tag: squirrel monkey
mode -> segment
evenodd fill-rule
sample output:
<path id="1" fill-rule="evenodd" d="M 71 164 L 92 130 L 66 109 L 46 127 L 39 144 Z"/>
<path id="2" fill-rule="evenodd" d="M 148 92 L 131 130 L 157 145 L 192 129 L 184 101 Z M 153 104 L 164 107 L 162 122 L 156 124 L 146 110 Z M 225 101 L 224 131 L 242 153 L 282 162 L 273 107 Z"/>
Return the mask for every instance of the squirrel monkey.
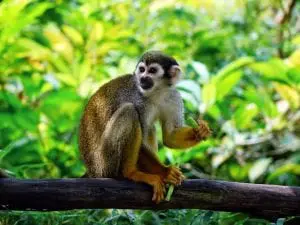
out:
<path id="1" fill-rule="evenodd" d="M 163 144 L 171 148 L 188 148 L 197 144 L 211 134 L 210 130 L 206 123 L 202 121 L 197 128 L 183 126 L 183 102 L 181 97 L 174 87 L 181 74 L 181 70 L 175 59 L 157 51 L 149 51 L 144 54 L 139 61 L 133 74 L 125 75 L 112 80 L 101 87 L 91 98 L 86 106 L 80 125 L 79 136 L 79 148 L 87 169 L 87 176 L 92 177 L 123 177 L 138 182 L 143 182 L 152 186 L 154 192 L 152 200 L 159 203 L 164 197 L 166 183 L 177 185 L 181 184 L 183 176 L 179 169 L 173 166 L 166 166 L 160 162 L 156 153 L 158 148 L 156 138 L 154 123 L 160 121 L 163 133 Z"/>

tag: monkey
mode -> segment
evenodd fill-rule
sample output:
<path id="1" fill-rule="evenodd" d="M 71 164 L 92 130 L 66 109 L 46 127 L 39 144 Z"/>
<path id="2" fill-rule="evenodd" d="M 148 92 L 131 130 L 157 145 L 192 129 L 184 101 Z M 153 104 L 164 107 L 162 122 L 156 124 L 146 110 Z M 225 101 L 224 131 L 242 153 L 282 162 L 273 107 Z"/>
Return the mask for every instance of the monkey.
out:
<path id="1" fill-rule="evenodd" d="M 148 51 L 143 54 L 139 60 L 133 73 L 120 76 L 101 86 L 89 100 L 84 110 L 79 127 L 79 150 L 87 169 L 87 176 L 94 178 L 99 177 L 126 178 L 138 182 L 142 182 L 152 186 L 153 190 L 152 201 L 159 203 L 164 197 L 166 184 L 180 185 L 184 178 L 182 172 L 176 166 L 167 166 L 160 162 L 156 153 L 158 148 L 154 123 L 159 122 L 162 128 L 163 140 L 164 145 L 171 148 L 182 149 L 191 147 L 206 139 L 211 133 L 207 123 L 202 120 L 197 128 L 184 126 L 184 112 L 183 101 L 175 86 L 181 75 L 181 68 L 174 58 L 159 51 Z"/>

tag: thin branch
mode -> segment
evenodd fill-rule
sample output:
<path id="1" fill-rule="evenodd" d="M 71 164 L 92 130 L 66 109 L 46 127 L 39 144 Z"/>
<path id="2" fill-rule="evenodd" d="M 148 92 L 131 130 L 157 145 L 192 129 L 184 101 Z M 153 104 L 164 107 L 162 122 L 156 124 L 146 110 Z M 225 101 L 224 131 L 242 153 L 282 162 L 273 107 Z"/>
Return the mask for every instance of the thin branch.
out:
<path id="1" fill-rule="evenodd" d="M 282 12 L 279 13 L 277 17 L 276 15 L 275 21 L 278 25 L 279 24 L 278 41 L 279 46 L 278 50 L 278 54 L 280 58 L 284 58 L 283 44 L 284 42 L 284 27 L 290 20 L 292 13 L 294 7 L 295 7 L 297 0 L 290 0 L 288 4 L 286 10 L 283 5 L 282 8 Z"/>

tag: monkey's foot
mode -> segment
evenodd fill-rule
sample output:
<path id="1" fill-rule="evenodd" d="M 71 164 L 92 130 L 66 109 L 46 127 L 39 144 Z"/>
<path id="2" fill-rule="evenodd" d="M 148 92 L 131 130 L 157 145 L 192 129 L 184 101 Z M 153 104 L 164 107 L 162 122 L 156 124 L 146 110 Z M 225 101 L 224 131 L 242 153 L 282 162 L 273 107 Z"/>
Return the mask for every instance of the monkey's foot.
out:
<path id="1" fill-rule="evenodd" d="M 152 201 L 154 201 L 158 204 L 160 201 L 164 199 L 164 195 L 166 191 L 165 184 L 160 176 L 156 175 L 155 174 L 153 178 L 150 182 L 149 180 L 149 184 L 153 186 L 153 194 Z"/>
<path id="2" fill-rule="evenodd" d="M 179 169 L 179 168 L 173 166 L 170 166 L 169 168 L 168 166 L 168 170 L 166 178 L 163 180 L 167 183 L 171 184 L 176 185 L 176 186 L 181 184 L 184 178 L 184 176 L 180 170 Z"/>
<path id="3" fill-rule="evenodd" d="M 211 135 L 212 132 L 211 131 L 206 121 L 202 120 L 198 120 L 197 123 L 198 121 L 198 127 L 196 128 L 194 128 L 195 135 L 195 139 L 199 141 L 204 140 Z"/>

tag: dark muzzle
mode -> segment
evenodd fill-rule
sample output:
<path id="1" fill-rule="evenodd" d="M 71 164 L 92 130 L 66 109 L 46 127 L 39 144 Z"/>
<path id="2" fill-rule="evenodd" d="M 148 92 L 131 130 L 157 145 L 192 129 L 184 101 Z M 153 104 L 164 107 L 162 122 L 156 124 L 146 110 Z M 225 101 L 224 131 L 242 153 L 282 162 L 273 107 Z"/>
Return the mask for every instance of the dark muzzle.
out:
<path id="1" fill-rule="evenodd" d="M 147 77 L 141 77 L 140 82 L 141 87 L 145 90 L 149 89 L 153 87 L 154 83 L 151 77 L 145 76 Z"/>

